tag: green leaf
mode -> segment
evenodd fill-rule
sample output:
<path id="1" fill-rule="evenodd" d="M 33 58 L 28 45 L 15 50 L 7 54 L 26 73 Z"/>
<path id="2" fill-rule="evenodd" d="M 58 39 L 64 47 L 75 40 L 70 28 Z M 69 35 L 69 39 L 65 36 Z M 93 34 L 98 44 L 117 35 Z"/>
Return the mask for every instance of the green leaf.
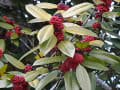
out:
<path id="1" fill-rule="evenodd" d="M 3 65 L 4 67 L 4 64 L 1 60 L 0 62 L 0 69 Z"/>
<path id="2" fill-rule="evenodd" d="M 76 70 L 76 76 L 79 84 L 82 89 L 83 90 L 91 90 L 91 84 L 89 76 L 86 70 L 83 66 L 79 65 Z"/>
<path id="3" fill-rule="evenodd" d="M 34 88 L 39 84 L 39 80 L 37 79 L 34 80 L 30 82 L 29 83 L 30 86 Z"/>
<path id="4" fill-rule="evenodd" d="M 34 5 L 30 4 L 29 5 L 25 5 L 27 6 L 25 7 L 28 12 L 32 15 L 37 18 L 45 19 L 45 20 L 49 21 L 51 17 L 51 15 L 47 13 L 47 12 L 40 8 Z"/>
<path id="5" fill-rule="evenodd" d="M 40 58 L 40 59 L 35 61 L 33 64 L 33 66 L 41 65 L 53 63 L 57 62 L 61 62 L 67 58 L 64 56 L 56 56 L 52 57 Z"/>
<path id="6" fill-rule="evenodd" d="M 13 32 L 10 36 L 10 39 L 18 39 L 19 37 L 17 33 Z"/>
<path id="7" fill-rule="evenodd" d="M 85 57 L 84 58 L 84 62 L 82 63 L 85 67 L 93 69 L 107 71 L 108 70 L 107 66 L 106 68 L 104 62 L 101 60 L 92 56 L 87 56 Z"/>
<path id="8" fill-rule="evenodd" d="M 0 22 L 0 27 L 6 29 L 12 29 L 15 28 L 11 25 L 6 23 Z"/>
<path id="9" fill-rule="evenodd" d="M 0 16 L 0 21 L 5 22 L 7 21 L 4 19 L 4 18 Z"/>
<path id="10" fill-rule="evenodd" d="M 92 72 L 90 73 L 89 74 L 89 78 L 90 76 L 92 90 L 96 90 L 96 78 L 93 72 Z"/>
<path id="11" fill-rule="evenodd" d="M 110 54 L 101 50 L 97 49 L 93 49 L 89 54 L 91 56 L 93 56 L 103 61 L 112 65 L 113 65 L 117 64 L 120 59 L 116 56 Z"/>
<path id="12" fill-rule="evenodd" d="M 8 84 L 7 80 L 0 80 L 0 88 L 6 88 Z"/>
<path id="13" fill-rule="evenodd" d="M 38 4 L 35 5 L 41 8 L 48 9 L 53 9 L 57 8 L 57 5 L 52 3 L 42 2 Z"/>
<path id="14" fill-rule="evenodd" d="M 100 40 L 92 40 L 94 41 L 90 41 L 89 44 L 90 45 L 102 47 L 104 44 L 104 42 Z"/>
<path id="15" fill-rule="evenodd" d="M 12 75 L 23 76 L 24 74 L 24 73 L 17 71 L 9 71 L 11 72 L 6 72 Z"/>
<path id="16" fill-rule="evenodd" d="M 21 62 L 17 60 L 17 59 L 10 55 L 6 54 L 4 54 L 4 55 L 8 62 L 12 64 L 14 66 L 19 69 L 24 69 L 24 64 Z"/>
<path id="17" fill-rule="evenodd" d="M 31 20 L 27 23 L 34 23 L 43 22 L 47 21 L 47 20 L 39 18 L 36 18 Z"/>
<path id="18" fill-rule="evenodd" d="M 18 39 L 17 40 L 15 39 L 16 40 L 11 40 L 11 44 L 12 43 L 18 47 L 20 43 Z"/>
<path id="19" fill-rule="evenodd" d="M 28 72 L 24 75 L 25 80 L 28 82 L 29 82 L 35 79 L 38 75 L 43 74 L 48 72 L 48 69 L 46 68 L 41 67 L 41 68 L 38 69 L 40 70 L 36 70 Z"/>
<path id="20" fill-rule="evenodd" d="M 70 8 L 64 13 L 63 12 L 63 17 L 66 17 L 64 18 L 69 17 L 70 17 L 75 15 L 83 13 L 87 11 L 91 8 L 94 8 L 93 4 L 89 3 L 82 3 L 77 5 L 76 5 Z"/>
<path id="21" fill-rule="evenodd" d="M 87 48 L 89 46 L 89 42 L 76 42 L 75 46 L 76 44 L 76 48 L 77 47 L 81 49 Z"/>
<path id="22" fill-rule="evenodd" d="M 24 34 L 30 35 L 32 31 L 30 28 L 22 28 L 21 32 Z"/>
<path id="23" fill-rule="evenodd" d="M 116 71 L 114 72 L 116 72 L 120 74 L 120 63 L 117 64 L 111 67 Z"/>
<path id="24" fill-rule="evenodd" d="M 102 29 L 106 30 L 107 31 L 113 31 L 113 29 L 108 23 L 104 22 L 102 22 L 101 25 Z"/>
<path id="25" fill-rule="evenodd" d="M 72 42 L 68 41 L 61 41 L 58 45 L 58 49 L 64 54 L 68 56 L 73 57 L 75 52 L 75 48 Z"/>
<path id="26" fill-rule="evenodd" d="M 40 50 L 44 55 L 48 54 L 48 53 L 53 47 L 54 49 L 54 45 L 55 46 L 57 42 L 57 38 L 53 35 L 54 36 L 51 36 L 49 40 L 48 40 L 42 44 L 40 46 Z"/>
<path id="27" fill-rule="evenodd" d="M 92 0 L 97 4 L 104 4 L 104 2 L 100 0 Z"/>
<path id="28" fill-rule="evenodd" d="M 102 15 L 103 17 L 108 18 L 114 18 L 120 15 L 117 14 L 120 12 L 104 12 Z"/>
<path id="29" fill-rule="evenodd" d="M 5 40 L 4 39 L 0 39 L 0 50 L 1 48 L 4 53 L 5 50 L 5 45 L 6 47 Z"/>
<path id="30" fill-rule="evenodd" d="M 39 44 L 41 44 L 47 40 L 52 36 L 53 36 L 53 34 L 54 30 L 53 25 L 48 25 L 46 26 L 45 26 L 41 29 L 40 30 L 38 33 L 37 37 L 39 41 Z"/>
<path id="31" fill-rule="evenodd" d="M 66 90 L 80 90 L 76 77 L 74 72 L 66 72 L 64 76 L 64 78 L 65 86 Z"/>
<path id="32" fill-rule="evenodd" d="M 114 45 L 118 48 L 120 49 L 120 39 L 115 38 L 111 38 L 111 40 L 113 44 Z"/>
<path id="33" fill-rule="evenodd" d="M 11 80 L 12 79 L 14 75 L 9 74 L 5 74 L 0 78 L 3 80 Z"/>
<path id="34" fill-rule="evenodd" d="M 5 73 L 8 66 L 6 63 L 5 65 L 0 68 L 0 74 L 1 76 Z"/>
<path id="35" fill-rule="evenodd" d="M 25 57 L 29 55 L 35 51 L 40 48 L 40 45 L 39 45 L 35 47 L 26 53 L 19 59 L 20 61 L 25 58 Z"/>
<path id="36" fill-rule="evenodd" d="M 56 78 L 58 74 L 58 71 L 57 70 L 55 71 L 50 72 L 47 76 L 40 80 L 39 84 L 37 85 L 36 90 L 42 90 L 45 86 Z"/>
<path id="37" fill-rule="evenodd" d="M 82 27 L 72 23 L 70 24 L 64 24 L 64 31 L 70 33 L 80 35 L 87 35 L 95 37 L 99 37 L 95 34 L 97 33 L 92 32 L 92 31 Z"/>

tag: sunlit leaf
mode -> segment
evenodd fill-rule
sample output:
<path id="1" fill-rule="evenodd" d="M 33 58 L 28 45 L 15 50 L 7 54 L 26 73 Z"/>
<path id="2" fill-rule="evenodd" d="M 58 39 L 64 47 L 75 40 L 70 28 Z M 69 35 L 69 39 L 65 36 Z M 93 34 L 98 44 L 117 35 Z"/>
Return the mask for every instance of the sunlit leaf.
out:
<path id="1" fill-rule="evenodd" d="M 90 45 L 102 47 L 104 44 L 104 42 L 100 40 L 92 40 L 94 41 L 90 41 L 89 44 Z"/>
<path id="2" fill-rule="evenodd" d="M 5 50 L 5 45 L 6 47 L 5 40 L 4 39 L 0 39 L 0 50 L 1 48 L 4 53 Z"/>
<path id="3" fill-rule="evenodd" d="M 36 18 L 31 20 L 27 23 L 34 23 L 43 22 L 47 21 L 47 20 L 39 18 Z"/>
<path id="4" fill-rule="evenodd" d="M 41 8 L 49 9 L 53 9 L 57 8 L 57 5 L 52 3 L 42 2 L 38 4 L 35 5 Z"/>
<path id="5" fill-rule="evenodd" d="M 12 29 L 15 28 L 11 25 L 6 23 L 0 22 L 0 27 L 6 29 Z"/>

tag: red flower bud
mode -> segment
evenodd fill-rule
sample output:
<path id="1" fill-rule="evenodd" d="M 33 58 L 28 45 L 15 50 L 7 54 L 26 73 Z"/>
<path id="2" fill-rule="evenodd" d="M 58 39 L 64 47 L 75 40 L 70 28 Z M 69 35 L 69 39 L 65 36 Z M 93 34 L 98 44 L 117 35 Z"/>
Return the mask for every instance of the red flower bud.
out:
<path id="1" fill-rule="evenodd" d="M 89 36 L 87 35 L 83 38 L 85 39 L 81 41 L 87 41 L 87 42 L 95 40 L 96 39 L 92 36 Z"/>
<path id="2" fill-rule="evenodd" d="M 57 5 L 57 9 L 60 10 L 68 10 L 69 8 L 69 6 L 64 4 L 65 3 L 60 3 Z"/>
<path id="3" fill-rule="evenodd" d="M 92 50 L 90 49 L 92 48 L 88 47 L 81 50 L 84 52 L 90 52 Z"/>
<path id="4" fill-rule="evenodd" d="M 3 53 L 2 49 L 0 49 L 0 59 L 2 57 Z"/>
<path id="5" fill-rule="evenodd" d="M 94 22 L 92 25 L 92 27 L 96 29 L 96 28 L 100 28 L 101 27 L 99 22 Z"/>
<path id="6" fill-rule="evenodd" d="M 26 65 L 24 69 L 26 73 L 27 72 L 34 70 L 32 69 L 34 68 L 30 65 Z"/>
<path id="7" fill-rule="evenodd" d="M 9 38 L 12 33 L 12 31 L 8 31 L 5 35 L 6 38 Z"/>

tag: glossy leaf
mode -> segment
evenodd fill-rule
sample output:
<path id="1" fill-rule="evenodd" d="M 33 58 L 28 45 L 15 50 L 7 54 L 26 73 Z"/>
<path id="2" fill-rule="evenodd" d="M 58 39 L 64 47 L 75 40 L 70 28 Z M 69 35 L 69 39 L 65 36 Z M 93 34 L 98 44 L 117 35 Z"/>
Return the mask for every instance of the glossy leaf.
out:
<path id="1" fill-rule="evenodd" d="M 48 9 L 53 9 L 57 8 L 57 5 L 52 3 L 42 2 L 36 5 L 37 6 L 41 8 Z"/>
<path id="2" fill-rule="evenodd" d="M 27 23 L 34 23 L 43 22 L 48 21 L 46 19 L 36 18 L 31 20 Z"/>
<path id="3" fill-rule="evenodd" d="M 64 30 L 66 32 L 79 35 L 87 35 L 95 37 L 97 37 L 96 33 L 92 32 L 92 31 L 82 27 L 74 24 L 73 25 L 71 24 L 66 25 L 68 24 L 63 24 L 65 25 Z"/>
<path id="4" fill-rule="evenodd" d="M 6 63 L 4 66 L 0 67 L 0 74 L 1 76 L 5 73 L 8 66 Z"/>
<path id="5" fill-rule="evenodd" d="M 68 56 L 73 57 L 75 52 L 75 48 L 72 42 L 68 41 L 61 41 L 58 45 L 58 49 L 64 54 Z"/>
<path id="6" fill-rule="evenodd" d="M 115 38 L 111 38 L 111 40 L 113 44 L 114 45 L 118 48 L 120 49 L 120 39 Z"/>
<path id="7" fill-rule="evenodd" d="M 40 80 L 39 84 L 37 85 L 36 90 L 42 90 L 45 86 L 56 78 L 58 74 L 58 71 L 54 71 L 50 72 L 47 76 Z"/>
<path id="8" fill-rule="evenodd" d="M 90 41 L 89 44 L 90 45 L 102 47 L 104 44 L 104 42 L 100 40 L 92 40 L 94 41 Z"/>
<path id="9" fill-rule="evenodd" d="M 24 73 L 17 71 L 9 71 L 11 72 L 6 72 L 12 75 L 23 76 L 24 74 Z"/>
<path id="10" fill-rule="evenodd" d="M 89 78 L 90 76 L 92 90 L 96 90 L 96 78 L 93 72 L 92 72 L 90 73 L 89 74 Z"/>
<path id="11" fill-rule="evenodd" d="M 33 63 L 34 66 L 47 64 L 58 62 L 61 62 L 67 58 L 64 56 L 55 56 L 53 57 L 49 57 L 41 58 Z"/>
<path id="12" fill-rule="evenodd" d="M 52 36 L 53 36 L 53 32 L 54 30 L 53 25 L 48 25 L 46 26 L 45 26 L 41 29 L 40 30 L 38 33 L 37 37 L 39 41 L 39 44 L 41 44 L 47 40 Z"/>
<path id="13" fill-rule="evenodd" d="M 100 70 L 107 71 L 108 69 L 105 65 L 103 61 L 99 59 L 92 56 L 87 56 L 85 57 L 84 58 L 84 62 L 82 64 L 86 67 L 92 69 Z"/>
<path id="14" fill-rule="evenodd" d="M 104 22 L 102 22 L 101 25 L 102 29 L 106 30 L 107 31 L 113 31 L 113 29 L 108 23 Z"/>
<path id="15" fill-rule="evenodd" d="M 25 80 L 29 82 L 35 79 L 38 75 L 43 74 L 48 72 L 48 69 L 46 68 L 41 68 L 43 67 L 39 68 L 39 70 L 36 70 L 28 72 L 24 75 Z"/>
<path id="16" fill-rule="evenodd" d="M 40 80 L 36 79 L 30 82 L 29 83 L 30 86 L 34 88 L 38 85 L 39 81 Z"/>
<path id="17" fill-rule="evenodd" d="M 91 84 L 89 76 L 86 70 L 83 66 L 79 65 L 76 70 L 76 76 L 79 84 L 82 89 L 83 90 L 91 90 Z"/>
<path id="18" fill-rule="evenodd" d="M 75 44 L 77 48 L 83 49 L 88 47 L 89 46 L 89 42 L 76 42 L 76 44 Z"/>
<path id="19" fill-rule="evenodd" d="M 13 65 L 15 67 L 19 69 L 24 69 L 24 64 L 21 62 L 17 60 L 17 59 L 10 55 L 6 54 L 4 54 L 5 57 L 7 61 Z"/>
<path id="20" fill-rule="evenodd" d="M 24 34 L 30 35 L 32 31 L 30 28 L 22 28 L 21 32 Z"/>
<path id="21" fill-rule="evenodd" d="M 25 5 L 27 6 L 25 7 L 28 12 L 32 15 L 37 18 L 45 19 L 45 20 L 49 21 L 51 17 L 51 15 L 47 13 L 47 12 L 40 8 L 34 5 L 30 4 L 29 5 Z"/>
<path id="22" fill-rule="evenodd" d="M 93 4 L 89 3 L 82 3 L 77 5 L 76 5 L 68 9 L 63 15 L 63 17 L 70 17 L 75 15 L 80 14 L 87 11 L 91 8 L 94 8 Z"/>
<path id="23" fill-rule="evenodd" d="M 48 54 L 48 53 L 53 47 L 54 49 L 54 45 L 55 46 L 57 42 L 57 38 L 53 35 L 54 36 L 51 36 L 49 40 L 48 40 L 42 44 L 41 43 L 40 48 L 41 52 L 45 55 Z"/>
<path id="24" fill-rule="evenodd" d="M 13 32 L 10 36 L 10 39 L 18 39 L 19 37 L 17 33 Z"/>
<path id="25" fill-rule="evenodd" d="M 6 88 L 8 84 L 7 80 L 0 80 L 0 88 Z"/>
<path id="26" fill-rule="evenodd" d="M 6 29 L 12 29 L 15 28 L 11 25 L 6 23 L 0 22 L 0 27 Z"/>
<path id="27" fill-rule="evenodd" d="M 74 73 L 75 72 L 66 72 L 64 76 L 64 78 L 65 86 L 66 90 L 80 90 L 76 77 Z"/>
<path id="28" fill-rule="evenodd" d="M 5 50 L 5 45 L 6 47 L 5 40 L 4 39 L 0 39 L 0 50 L 1 48 L 4 53 Z"/>

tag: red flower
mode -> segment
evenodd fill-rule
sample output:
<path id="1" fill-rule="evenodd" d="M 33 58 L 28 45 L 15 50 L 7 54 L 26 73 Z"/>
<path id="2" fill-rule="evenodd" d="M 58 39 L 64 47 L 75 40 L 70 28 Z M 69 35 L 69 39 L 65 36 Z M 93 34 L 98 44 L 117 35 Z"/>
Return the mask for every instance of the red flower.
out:
<path id="1" fill-rule="evenodd" d="M 7 16 L 3 16 L 3 17 L 6 21 L 8 19 Z"/>
<path id="2" fill-rule="evenodd" d="M 100 23 L 98 22 L 94 22 L 92 25 L 92 27 L 96 29 L 96 28 L 100 28 Z"/>
<path id="3" fill-rule="evenodd" d="M 17 25 L 14 26 L 15 31 L 16 32 L 14 33 L 21 34 L 20 27 Z"/>
<path id="4" fill-rule="evenodd" d="M 97 20 L 98 19 L 101 17 L 101 13 L 97 12 L 96 12 L 94 16 Z"/>
<path id="5" fill-rule="evenodd" d="M 62 24 L 63 20 L 64 19 L 60 19 L 62 18 L 57 16 L 52 16 L 50 20 L 50 24 L 53 24 L 56 31 L 59 31 L 63 29 L 64 25 Z"/>
<path id="6" fill-rule="evenodd" d="M 57 38 L 57 43 L 58 43 L 63 40 L 64 40 L 64 36 L 62 31 L 58 31 L 60 32 L 54 32 L 54 34 Z"/>
<path id="7" fill-rule="evenodd" d="M 28 88 L 28 84 L 25 80 L 23 76 L 14 76 L 11 81 L 12 81 L 13 85 L 14 85 L 12 89 L 13 90 L 28 90 L 29 86 Z"/>
<path id="8" fill-rule="evenodd" d="M 71 69 L 73 70 L 77 69 L 75 68 L 84 61 L 84 59 L 82 55 L 78 53 L 75 53 L 74 57 L 73 58 L 69 57 L 61 64 L 62 65 L 57 68 L 59 69 L 63 72 L 65 73 Z"/>
<path id="9" fill-rule="evenodd" d="M 12 31 L 8 31 L 5 35 L 6 38 L 9 38 L 12 33 Z"/>
<path id="10" fill-rule="evenodd" d="M 26 73 L 27 72 L 34 70 L 32 69 L 34 68 L 30 65 L 26 65 L 24 69 Z"/>
<path id="11" fill-rule="evenodd" d="M 96 6 L 98 10 L 100 13 L 107 12 L 109 11 L 109 7 L 104 6 L 106 5 L 101 4 L 97 4 Z"/>
<path id="12" fill-rule="evenodd" d="M 105 6 L 107 7 L 111 7 L 110 6 L 112 2 L 112 0 L 100 0 L 103 1 Z"/>
<path id="13" fill-rule="evenodd" d="M 87 35 L 85 36 L 83 41 L 89 41 L 87 42 L 92 41 L 96 39 L 92 36 L 89 36 Z"/>
<path id="14" fill-rule="evenodd" d="M 90 52 L 92 50 L 90 49 L 92 48 L 88 47 L 81 50 L 84 52 Z"/>
<path id="15" fill-rule="evenodd" d="M 69 6 L 64 4 L 65 3 L 60 3 L 57 5 L 57 9 L 60 10 L 68 10 L 69 8 Z"/>
<path id="16" fill-rule="evenodd" d="M 0 49 L 0 58 L 1 58 L 3 54 L 2 49 Z"/>

